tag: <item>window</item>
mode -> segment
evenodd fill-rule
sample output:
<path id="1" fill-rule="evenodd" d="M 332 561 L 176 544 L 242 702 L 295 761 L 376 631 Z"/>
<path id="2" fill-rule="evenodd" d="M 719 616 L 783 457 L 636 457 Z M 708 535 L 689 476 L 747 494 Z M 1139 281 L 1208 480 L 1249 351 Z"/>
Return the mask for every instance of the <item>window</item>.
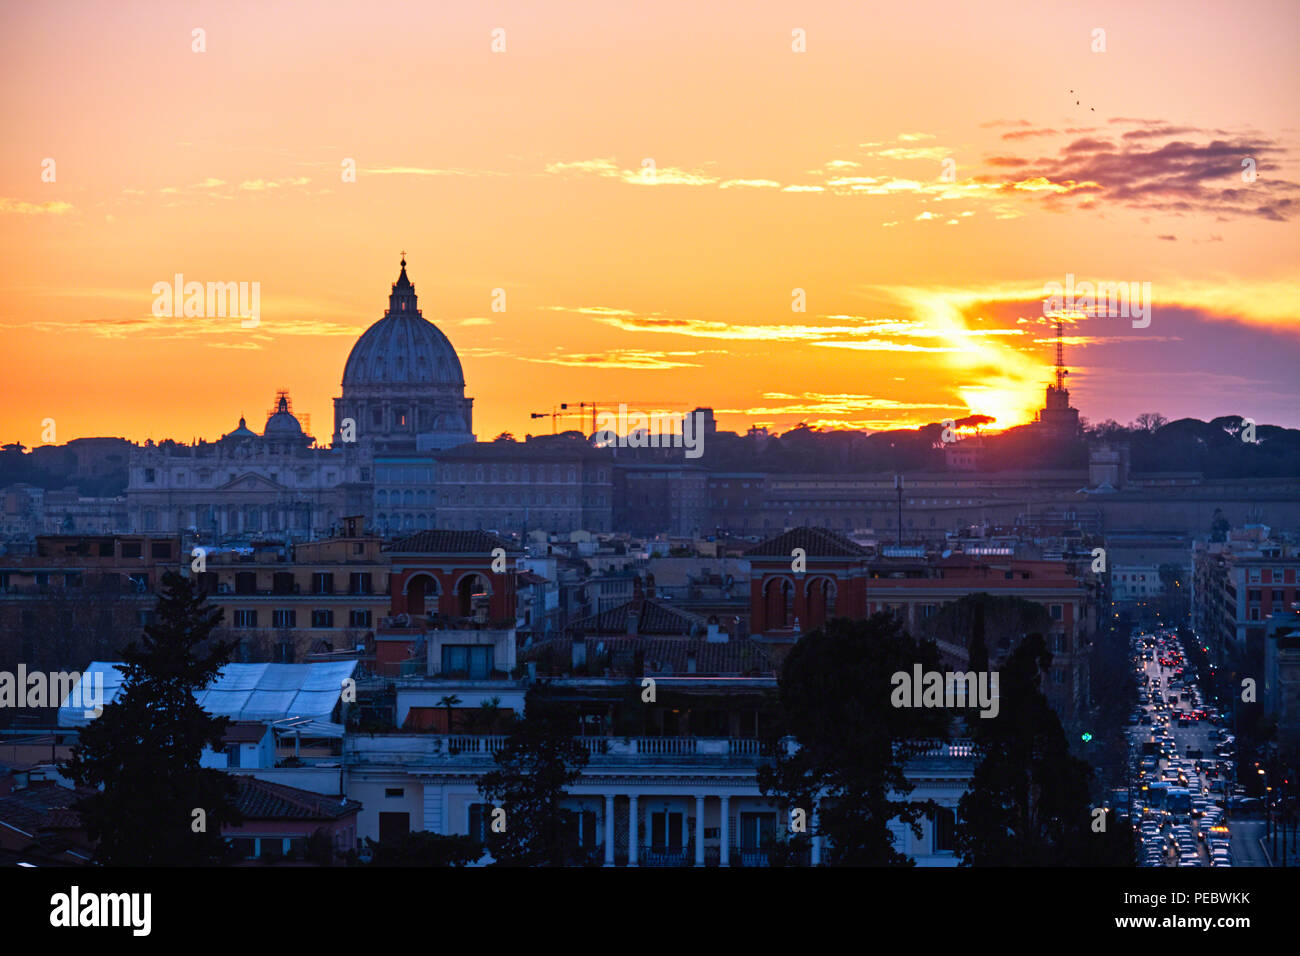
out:
<path id="1" fill-rule="evenodd" d="M 406 836 L 410 831 L 410 814 L 406 812 L 379 812 L 379 836 L 380 842 L 391 841 Z"/>
<path id="2" fill-rule="evenodd" d="M 486 843 L 490 818 L 491 806 L 485 803 L 476 803 L 470 805 L 468 809 L 468 833 L 471 839 L 476 845 L 481 846 Z"/>
<path id="3" fill-rule="evenodd" d="M 254 609 L 236 609 L 234 612 L 234 626 L 237 628 L 257 628 L 257 611 Z"/>
<path id="4" fill-rule="evenodd" d="M 1060 604 L 1052 604 L 1049 609 L 1052 621 L 1063 621 L 1063 606 Z"/>
<path id="5" fill-rule="evenodd" d="M 739 846 L 746 849 L 756 849 L 770 846 L 774 842 L 776 821 L 774 813 L 741 813 L 740 818 Z"/>
<path id="6" fill-rule="evenodd" d="M 659 812 L 651 814 L 651 845 L 656 849 L 680 849 L 683 845 L 683 814 L 678 812 Z"/>
<path id="7" fill-rule="evenodd" d="M 275 609 L 273 612 L 273 627 L 278 628 L 292 628 L 296 626 L 296 609 Z"/>
<path id="8" fill-rule="evenodd" d="M 399 788 L 385 788 L 385 798 L 399 798 L 404 797 L 404 788 L 397 787 Z"/>
<path id="9" fill-rule="evenodd" d="M 333 628 L 333 609 L 318 609 L 312 611 L 312 628 Z"/>
<path id="10" fill-rule="evenodd" d="M 576 845 L 586 847 L 593 846 L 596 842 L 596 814 L 592 811 L 565 811 L 565 825 L 570 840 Z"/>
<path id="11" fill-rule="evenodd" d="M 122 545 L 122 558 L 142 558 L 142 544 L 138 542 L 124 542 Z"/>
<path id="12" fill-rule="evenodd" d="M 146 468 L 144 471 L 144 479 L 145 483 L 155 483 L 156 479 L 156 470 L 153 468 Z"/>
<path id="13" fill-rule="evenodd" d="M 171 556 L 171 547 L 169 543 L 165 542 L 153 542 L 151 545 L 151 556 L 156 559 L 169 559 Z"/>
<path id="14" fill-rule="evenodd" d="M 955 851 L 955 813 L 951 808 L 939 807 L 928 814 L 932 829 L 932 852 L 938 853 L 951 852 Z"/>
<path id="15" fill-rule="evenodd" d="M 354 609 L 350 611 L 349 622 L 349 627 L 358 628 L 368 628 L 372 626 L 372 612 L 368 609 Z"/>
<path id="16" fill-rule="evenodd" d="M 442 649 L 442 676 L 465 677 L 472 679 L 485 679 L 490 676 L 494 661 L 492 645 L 445 645 Z"/>
<path id="17" fill-rule="evenodd" d="M 313 594 L 333 594 L 333 574 L 329 572 L 317 572 L 313 574 Z"/>

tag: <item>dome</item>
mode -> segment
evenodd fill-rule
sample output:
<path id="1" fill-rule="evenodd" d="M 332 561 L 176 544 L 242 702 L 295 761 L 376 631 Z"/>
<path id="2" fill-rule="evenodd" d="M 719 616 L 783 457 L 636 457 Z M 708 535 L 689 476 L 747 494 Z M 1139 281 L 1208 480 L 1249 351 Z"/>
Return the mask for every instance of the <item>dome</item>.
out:
<path id="1" fill-rule="evenodd" d="M 412 385 L 464 387 L 463 371 L 455 350 L 446 336 L 431 322 L 423 318 L 418 309 L 415 290 L 407 276 L 403 258 L 399 279 L 393 284 L 388 311 L 357 340 L 346 362 L 342 382 L 345 389 L 372 386 Z"/>
<path id="2" fill-rule="evenodd" d="M 238 426 L 235 430 L 222 436 L 222 441 L 237 441 L 258 438 L 257 434 L 247 427 L 245 418 L 242 415 L 239 420 Z"/>
<path id="3" fill-rule="evenodd" d="M 273 412 L 269 415 L 264 431 L 264 437 L 269 439 L 282 438 L 297 438 L 303 436 L 303 430 L 297 418 L 291 413 L 287 393 L 281 391 L 277 397 L 277 404 Z"/>

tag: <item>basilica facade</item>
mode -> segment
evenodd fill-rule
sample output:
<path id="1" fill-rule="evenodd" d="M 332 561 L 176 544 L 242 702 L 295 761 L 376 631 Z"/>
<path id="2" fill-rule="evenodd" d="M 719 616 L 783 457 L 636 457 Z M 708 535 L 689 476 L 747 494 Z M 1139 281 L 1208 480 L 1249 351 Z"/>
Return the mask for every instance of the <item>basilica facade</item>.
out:
<path id="1" fill-rule="evenodd" d="M 332 533 L 347 515 L 373 516 L 375 456 L 422 455 L 472 442 L 472 399 L 466 398 L 464 378 L 458 356 L 445 334 L 422 316 L 403 258 L 399 277 L 391 288 L 388 310 L 357 340 L 344 366 L 341 396 L 335 399 L 334 437 L 330 446 L 318 446 L 294 414 L 287 391 L 279 393 L 260 434 L 249 427 L 245 419 L 217 441 L 187 445 L 170 441 L 136 447 L 129 456 L 126 510 L 130 527 L 148 531 L 190 534 L 205 543 L 225 543 L 260 538 L 304 540 Z"/>

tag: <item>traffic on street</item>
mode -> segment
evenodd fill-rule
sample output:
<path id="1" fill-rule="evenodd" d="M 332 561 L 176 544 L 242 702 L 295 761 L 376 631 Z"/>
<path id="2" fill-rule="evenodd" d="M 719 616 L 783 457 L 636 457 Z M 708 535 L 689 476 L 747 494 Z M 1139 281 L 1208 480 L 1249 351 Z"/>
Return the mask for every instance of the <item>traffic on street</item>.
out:
<path id="1" fill-rule="evenodd" d="M 1130 644 L 1134 672 L 1138 683 L 1138 706 L 1129 718 L 1129 801 L 1140 840 L 1138 860 L 1140 866 L 1226 867 L 1263 864 L 1233 833 L 1232 812 L 1249 812 L 1251 802 L 1237 793 L 1235 738 L 1217 710 L 1204 702 L 1180 642 L 1172 630 L 1135 631 Z"/>

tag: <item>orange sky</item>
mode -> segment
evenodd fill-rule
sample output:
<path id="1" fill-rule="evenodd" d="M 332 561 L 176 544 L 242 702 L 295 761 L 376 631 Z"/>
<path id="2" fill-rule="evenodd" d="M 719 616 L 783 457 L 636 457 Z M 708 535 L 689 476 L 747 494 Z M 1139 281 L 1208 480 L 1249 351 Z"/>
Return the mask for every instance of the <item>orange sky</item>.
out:
<path id="1" fill-rule="evenodd" d="M 1235 414 L 1300 427 L 1295 371 L 1300 357 L 1296 67 L 1300 12 L 1294 3 L 812 3 L 693 3 L 275 4 L 6 4 L 1 34 L 0 317 L 7 357 L 0 440 L 40 444 L 43 419 L 54 418 L 58 437 L 217 438 L 243 413 L 257 429 L 281 386 L 326 439 L 346 355 L 358 335 L 381 315 L 404 248 L 424 314 L 445 331 L 461 355 L 480 439 L 551 429 L 528 415 L 562 402 L 624 403 L 644 411 L 714 407 L 722 425 L 903 427 L 979 411 L 1015 425 L 1037 408 L 1052 356 L 1042 287 L 1066 278 L 1152 283 L 1152 324 L 1083 316 L 1067 330 L 1074 402 L 1088 418 Z M 248 330 L 233 318 L 154 318 L 152 287 L 179 272 L 188 280 L 261 283 L 260 325 Z M 792 312 L 792 289 L 805 290 L 806 312 Z M 506 290 L 506 311 L 491 311 L 494 289 Z M 505 52 L 491 52 L 495 27 L 505 29 Z M 807 52 L 792 51 L 792 30 L 804 30 Z M 1256 162 L 1255 181 L 1242 180 L 1241 158 Z M 356 161 L 356 182 L 342 181 L 344 161 Z M 1105 29 L 1105 52 L 1092 52 L 1096 27 Z M 204 29 L 205 52 L 193 52 L 193 29 Z"/>

